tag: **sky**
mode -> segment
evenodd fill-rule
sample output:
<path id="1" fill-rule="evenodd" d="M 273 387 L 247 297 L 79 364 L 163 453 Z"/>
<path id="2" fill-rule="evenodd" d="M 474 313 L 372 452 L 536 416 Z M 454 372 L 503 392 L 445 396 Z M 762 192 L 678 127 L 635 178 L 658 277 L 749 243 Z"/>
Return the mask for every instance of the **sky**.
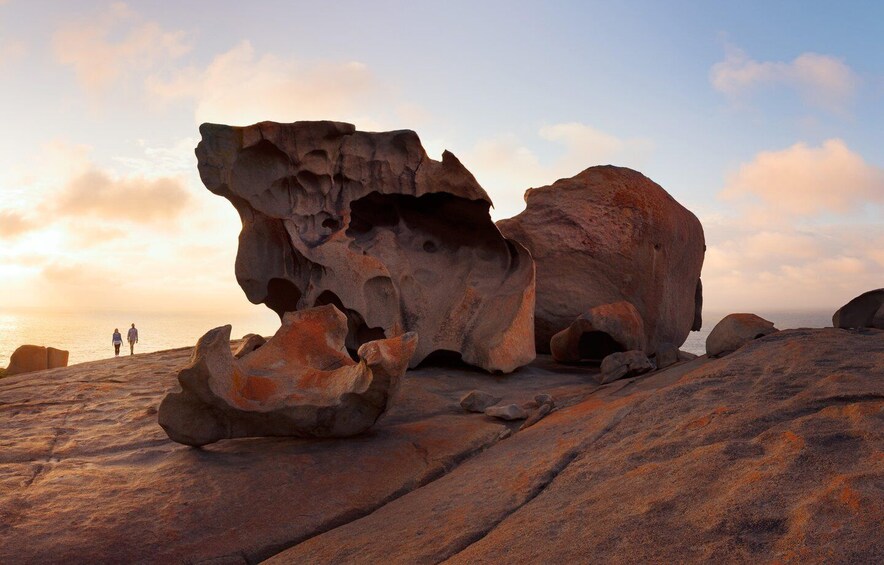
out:
<path id="1" fill-rule="evenodd" d="M 0 307 L 40 307 L 60 310 L 242 312 L 252 308 L 235 281 L 234 264 L 240 221 L 231 204 L 202 187 L 193 151 L 203 122 L 245 125 L 259 121 L 342 120 L 368 131 L 415 129 L 433 159 L 447 148 L 475 175 L 494 201 L 493 219 L 511 217 L 524 209 L 523 192 L 600 164 L 627 165 L 655 180 L 702 221 L 708 248 L 702 275 L 707 310 L 836 308 L 861 292 L 884 285 L 884 2 L 445 1 L 307 2 L 252 1 L 120 2 L 0 0 L 0 115 L 6 134 L 0 137 Z"/>

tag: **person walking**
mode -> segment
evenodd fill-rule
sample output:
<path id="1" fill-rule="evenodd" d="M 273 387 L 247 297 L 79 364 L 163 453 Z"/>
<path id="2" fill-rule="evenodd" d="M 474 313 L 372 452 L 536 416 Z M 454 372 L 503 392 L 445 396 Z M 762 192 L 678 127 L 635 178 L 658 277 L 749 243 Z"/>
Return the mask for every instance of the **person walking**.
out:
<path id="1" fill-rule="evenodd" d="M 112 338 L 112 342 L 115 350 L 115 356 L 119 356 L 120 348 L 122 344 L 122 337 L 118 329 L 119 328 L 115 328 Z"/>
<path id="2" fill-rule="evenodd" d="M 130 355 L 134 355 L 134 346 L 138 341 L 138 331 L 133 323 L 128 331 L 127 337 L 130 347 Z"/>

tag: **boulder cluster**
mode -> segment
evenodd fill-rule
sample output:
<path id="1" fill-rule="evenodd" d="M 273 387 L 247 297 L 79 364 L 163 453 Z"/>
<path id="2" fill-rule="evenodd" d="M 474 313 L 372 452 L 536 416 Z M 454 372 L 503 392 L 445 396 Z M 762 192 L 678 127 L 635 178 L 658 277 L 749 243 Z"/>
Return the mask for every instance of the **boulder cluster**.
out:
<path id="1" fill-rule="evenodd" d="M 525 192 L 526 211 L 494 225 L 489 214 L 491 199 L 461 162 L 446 150 L 440 162 L 429 158 L 414 131 L 362 132 L 349 123 L 325 122 L 262 123 L 241 127 L 203 123 L 196 153 L 201 179 L 209 190 L 231 201 L 243 221 L 236 264 L 236 278 L 252 303 L 263 303 L 281 315 L 284 335 L 294 332 L 302 316 L 316 319 L 297 341 L 279 334 L 264 345 L 258 335 L 245 340 L 234 356 L 225 345 L 230 331 L 220 327 L 201 338 L 191 366 L 179 375 L 182 391 L 171 394 L 160 408 L 160 422 L 174 440 L 193 445 L 244 435 L 350 435 L 362 431 L 381 414 L 404 370 L 427 361 L 452 360 L 497 373 L 509 373 L 533 361 L 537 352 L 551 352 L 558 363 L 601 363 L 604 383 L 678 361 L 678 345 L 701 325 L 702 287 L 699 277 L 705 249 L 701 222 L 658 185 L 634 170 L 610 166 L 591 167 L 574 177 Z M 553 401 L 502 405 L 480 395 L 466 399 L 464 406 L 501 419 L 535 422 L 553 410 Z M 367 349 L 398 357 L 383 360 L 388 387 L 371 409 L 360 413 L 351 402 L 356 388 L 378 371 L 364 353 Z M 348 353 L 360 360 L 347 366 Z M 316 353 L 330 347 L 327 359 Z"/>

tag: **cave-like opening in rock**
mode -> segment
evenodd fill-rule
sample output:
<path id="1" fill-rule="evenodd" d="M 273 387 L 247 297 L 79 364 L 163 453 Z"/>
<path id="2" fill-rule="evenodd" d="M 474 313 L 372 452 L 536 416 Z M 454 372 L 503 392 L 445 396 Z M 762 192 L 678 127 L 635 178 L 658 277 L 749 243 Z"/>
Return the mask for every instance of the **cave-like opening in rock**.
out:
<path id="1" fill-rule="evenodd" d="M 346 308 L 340 298 L 333 291 L 325 290 L 318 296 L 314 302 L 314 306 L 321 306 L 331 304 L 347 316 L 348 328 L 348 333 L 346 341 L 346 346 L 350 355 L 354 360 L 358 360 L 357 350 L 363 344 L 367 342 L 386 338 L 383 328 L 377 327 L 369 327 L 363 318 L 357 311 Z"/>
<path id="2" fill-rule="evenodd" d="M 579 340 L 578 347 L 580 358 L 587 361 L 596 362 L 600 362 L 607 356 L 613 353 L 624 351 L 624 347 L 607 333 L 599 331 L 591 331 L 581 335 Z"/>
<path id="3" fill-rule="evenodd" d="M 302 293 L 294 283 L 286 279 L 276 278 L 271 278 L 267 284 L 267 292 L 264 303 L 278 314 L 281 320 L 285 312 L 296 311 Z"/>

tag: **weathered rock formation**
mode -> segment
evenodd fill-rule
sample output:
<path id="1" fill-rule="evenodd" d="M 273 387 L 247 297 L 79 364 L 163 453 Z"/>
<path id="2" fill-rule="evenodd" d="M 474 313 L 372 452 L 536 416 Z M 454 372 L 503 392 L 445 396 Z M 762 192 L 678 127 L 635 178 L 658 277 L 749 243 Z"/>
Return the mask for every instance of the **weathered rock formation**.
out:
<path id="1" fill-rule="evenodd" d="M 69 355 L 68 351 L 54 348 L 32 345 L 22 345 L 13 352 L 10 358 L 9 365 L 5 371 L 8 376 L 24 373 L 55 368 L 66 367 L 68 363 Z"/>
<path id="2" fill-rule="evenodd" d="M 645 351 L 647 339 L 641 316 L 632 304 L 626 301 L 621 301 L 616 303 L 597 306 L 582 314 L 565 329 L 555 334 L 551 339 L 549 344 L 553 358 L 558 362 L 571 363 L 583 360 L 599 362 L 612 353 L 621 351 L 636 350 Z"/>
<path id="3" fill-rule="evenodd" d="M 569 326 L 577 316 L 596 306 L 625 300 L 633 304 L 641 316 L 647 338 L 645 353 L 653 355 L 659 343 L 682 344 L 690 331 L 701 329 L 702 290 L 699 279 L 705 248 L 702 226 L 695 216 L 677 202 L 662 188 L 640 173 L 623 167 L 599 166 L 589 168 L 572 178 L 559 180 L 552 185 L 528 190 L 525 194 L 527 209 L 513 218 L 499 221 L 497 225 L 505 236 L 520 242 L 530 250 L 536 263 L 537 293 L 535 320 L 535 339 L 538 352 L 548 352 L 553 335 Z"/>
<path id="4" fill-rule="evenodd" d="M 421 339 L 410 366 L 415 366 L 433 352 L 455 352 L 464 362 L 492 371 L 508 372 L 533 360 L 534 266 L 526 249 L 502 236 L 489 218 L 490 198 L 452 153 L 444 152 L 440 162 L 428 158 L 415 132 L 405 130 L 381 133 L 358 132 L 351 124 L 332 122 L 299 122 L 288 124 L 264 122 L 246 127 L 203 124 L 197 154 L 201 178 L 209 190 L 230 200 L 243 219 L 235 274 L 250 301 L 265 304 L 280 314 L 331 303 L 346 313 L 349 322 L 348 347 L 352 350 L 369 340 L 416 330 Z"/>
<path id="5" fill-rule="evenodd" d="M 196 345 L 190 366 L 179 372 L 178 379 L 182 390 L 168 394 L 159 406 L 158 422 L 173 440 L 187 445 L 198 446 L 229 438 L 262 436 L 343 437 L 359 434 L 368 429 L 389 406 L 417 343 L 417 336 L 411 332 L 395 338 L 366 342 L 359 349 L 359 362 L 353 362 L 343 344 L 348 330 L 346 317 L 331 304 L 307 310 L 285 313 L 281 329 L 263 346 L 237 361 L 230 352 L 230 325 L 210 330 Z"/>
<path id="6" fill-rule="evenodd" d="M 833 326 L 837 328 L 855 328 L 872 327 L 884 330 L 884 288 L 865 292 L 853 299 L 833 314 Z"/>
<path id="7" fill-rule="evenodd" d="M 734 313 L 723 318 L 712 330 L 706 340 L 706 349 L 707 355 L 714 357 L 728 354 L 742 347 L 750 341 L 778 331 L 773 323 L 754 314 L 742 313 Z"/>

